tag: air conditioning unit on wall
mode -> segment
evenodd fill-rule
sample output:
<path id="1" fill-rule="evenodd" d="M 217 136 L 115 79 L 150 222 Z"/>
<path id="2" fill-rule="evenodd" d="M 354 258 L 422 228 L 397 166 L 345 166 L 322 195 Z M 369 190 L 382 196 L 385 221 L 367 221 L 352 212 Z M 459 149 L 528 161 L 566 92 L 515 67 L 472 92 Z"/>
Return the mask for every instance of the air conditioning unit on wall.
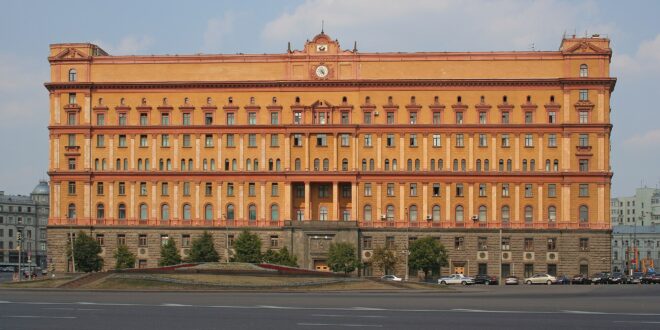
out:
<path id="1" fill-rule="evenodd" d="M 546 257 L 547 261 L 557 261 L 559 260 L 559 256 L 557 252 L 547 252 L 547 256 Z"/>
<path id="2" fill-rule="evenodd" d="M 371 250 L 363 250 L 362 253 L 362 261 L 366 261 L 370 260 L 373 255 L 373 251 Z"/>
<path id="3" fill-rule="evenodd" d="M 148 254 L 148 249 L 146 248 L 138 248 L 138 256 L 143 257 L 147 256 Z"/>
<path id="4" fill-rule="evenodd" d="M 476 259 L 479 260 L 488 260 L 488 251 L 479 251 L 478 250 Z"/>
<path id="5" fill-rule="evenodd" d="M 511 259 L 511 252 L 502 252 L 502 260 L 505 261 L 510 261 Z"/>
<path id="6" fill-rule="evenodd" d="M 535 259 L 535 255 L 534 252 L 523 252 L 523 260 L 528 261 L 533 261 Z"/>

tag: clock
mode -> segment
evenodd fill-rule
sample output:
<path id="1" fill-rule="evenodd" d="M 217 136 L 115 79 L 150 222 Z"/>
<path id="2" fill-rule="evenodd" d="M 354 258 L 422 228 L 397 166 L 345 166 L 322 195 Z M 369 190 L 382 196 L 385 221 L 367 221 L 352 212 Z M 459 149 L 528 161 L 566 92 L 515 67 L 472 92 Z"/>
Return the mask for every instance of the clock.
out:
<path id="1" fill-rule="evenodd" d="M 328 75 L 329 71 L 328 67 L 324 65 L 320 65 L 316 68 L 315 72 L 318 78 L 324 78 Z"/>
<path id="2" fill-rule="evenodd" d="M 318 44 L 316 47 L 316 51 L 319 52 L 326 52 L 328 50 L 328 46 L 325 44 Z"/>

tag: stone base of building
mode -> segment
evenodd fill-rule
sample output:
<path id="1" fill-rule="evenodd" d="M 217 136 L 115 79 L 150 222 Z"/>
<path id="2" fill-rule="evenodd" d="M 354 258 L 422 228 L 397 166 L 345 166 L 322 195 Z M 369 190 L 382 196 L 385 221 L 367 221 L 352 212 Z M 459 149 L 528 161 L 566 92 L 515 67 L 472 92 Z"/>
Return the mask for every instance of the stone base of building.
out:
<path id="1" fill-rule="evenodd" d="M 611 263 L 611 230 L 566 230 L 460 229 L 420 229 L 410 228 L 407 232 L 400 229 L 359 228 L 355 222 L 324 222 L 318 221 L 298 222 L 294 221 L 283 227 L 276 228 L 160 227 L 71 227 L 49 226 L 48 231 L 48 249 L 56 272 L 71 270 L 66 251 L 70 245 L 69 234 L 82 230 L 101 241 L 106 270 L 114 268 L 115 263 L 114 254 L 119 244 L 125 244 L 137 257 L 136 267 L 157 267 L 160 256 L 160 247 L 163 239 L 174 239 L 183 257 L 187 255 L 191 242 L 206 230 L 213 235 L 215 247 L 224 262 L 233 254 L 231 242 L 245 229 L 258 234 L 262 241 L 262 250 L 277 249 L 286 246 L 298 259 L 299 266 L 306 269 L 329 270 L 326 263 L 329 246 L 334 242 L 347 242 L 356 246 L 364 266 L 358 274 L 364 276 L 381 276 L 385 271 L 369 265 L 369 259 L 374 248 L 386 246 L 394 250 L 399 260 L 396 267 L 388 272 L 406 278 L 407 250 L 409 241 L 426 236 L 436 237 L 444 246 L 448 254 L 448 265 L 439 270 L 442 275 L 459 272 L 469 275 L 484 273 L 499 276 L 513 275 L 523 277 L 540 272 L 571 276 L 575 274 L 609 271 Z M 412 279 L 418 275 L 413 271 L 408 274 Z"/>

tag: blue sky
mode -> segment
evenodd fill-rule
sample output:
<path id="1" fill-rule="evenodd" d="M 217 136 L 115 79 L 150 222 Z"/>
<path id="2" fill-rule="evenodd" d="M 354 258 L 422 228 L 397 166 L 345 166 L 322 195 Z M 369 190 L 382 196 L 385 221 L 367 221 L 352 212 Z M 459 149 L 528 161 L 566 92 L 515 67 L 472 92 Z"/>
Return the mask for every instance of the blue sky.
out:
<path id="1" fill-rule="evenodd" d="M 285 52 L 288 40 L 298 49 L 320 30 L 320 21 L 325 19 L 325 31 L 349 49 L 356 40 L 360 51 L 467 51 L 522 50 L 557 50 L 563 33 L 583 35 L 595 33 L 610 36 L 613 48 L 612 73 L 618 80 L 612 100 L 612 166 L 614 173 L 612 196 L 631 195 L 642 182 L 651 187 L 660 183 L 660 109 L 654 98 L 660 94 L 660 23 L 655 16 L 660 12 L 660 1 L 565 1 L 559 0 L 535 1 L 442 1 L 436 0 L 414 1 L 366 0 L 250 1 L 71 1 L 2 1 L 0 13 L 0 189 L 9 193 L 26 194 L 46 175 L 48 163 L 48 94 L 42 84 L 49 79 L 48 44 L 65 42 L 95 42 L 112 54 L 265 53 Z"/>

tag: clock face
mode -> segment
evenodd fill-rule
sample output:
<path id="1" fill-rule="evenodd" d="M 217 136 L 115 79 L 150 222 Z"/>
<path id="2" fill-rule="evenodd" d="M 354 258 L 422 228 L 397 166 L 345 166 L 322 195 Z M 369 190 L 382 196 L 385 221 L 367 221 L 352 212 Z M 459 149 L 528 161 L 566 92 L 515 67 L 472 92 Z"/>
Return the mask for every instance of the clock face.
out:
<path id="1" fill-rule="evenodd" d="M 329 71 L 329 69 L 324 65 L 320 65 L 316 68 L 315 72 L 317 76 L 317 77 L 322 78 L 326 77 L 328 75 Z"/>
<path id="2" fill-rule="evenodd" d="M 324 44 L 320 44 L 316 46 L 317 53 L 318 52 L 326 52 L 328 50 L 328 46 Z"/>

